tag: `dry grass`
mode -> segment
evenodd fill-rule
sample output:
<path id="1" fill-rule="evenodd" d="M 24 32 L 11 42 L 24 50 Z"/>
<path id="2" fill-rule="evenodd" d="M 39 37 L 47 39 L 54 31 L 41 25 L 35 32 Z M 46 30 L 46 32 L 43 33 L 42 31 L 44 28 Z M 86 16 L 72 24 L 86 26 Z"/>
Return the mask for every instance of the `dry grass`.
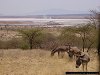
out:
<path id="1" fill-rule="evenodd" d="M 63 74 L 67 71 L 82 71 L 82 67 L 81 69 L 82 66 L 79 67 L 81 68 L 76 69 L 75 66 L 75 60 L 68 59 L 70 58 L 66 55 L 65 58 L 61 59 L 58 58 L 56 54 L 54 57 L 50 57 L 50 51 L 40 50 L 41 49 L 29 50 L 23 50 L 17 49 L 13 50 L 11 49 L 9 50 L 4 50 L 3 53 L 1 49 L 0 52 L 1 55 L 2 53 L 4 54 L 0 56 L 0 75 L 65 75 Z M 96 57 L 92 59 L 88 65 L 89 67 L 88 66 L 88 71 L 98 71 L 98 62 L 97 57 Z"/>
<path id="2" fill-rule="evenodd" d="M 10 40 L 15 37 L 17 38 L 18 36 L 16 35 L 20 34 L 16 31 L 12 31 L 10 29 L 7 33 L 7 30 L 0 30 L 0 39 L 3 40 Z"/>
<path id="3" fill-rule="evenodd" d="M 6 41 L 7 40 L 11 40 L 13 38 L 20 38 L 20 36 L 17 36 L 21 34 L 17 31 L 10 30 L 6 31 L 8 30 L 0 30 L 0 39 Z M 59 30 L 56 28 L 43 28 L 45 34 L 45 32 L 48 32 L 56 36 L 60 35 L 60 30 Z M 16 27 L 15 26 L 15 28 L 16 28 Z M 25 28 L 24 27 L 24 29 L 25 29 Z M 26 29 L 27 29 L 27 28 L 26 27 Z"/>

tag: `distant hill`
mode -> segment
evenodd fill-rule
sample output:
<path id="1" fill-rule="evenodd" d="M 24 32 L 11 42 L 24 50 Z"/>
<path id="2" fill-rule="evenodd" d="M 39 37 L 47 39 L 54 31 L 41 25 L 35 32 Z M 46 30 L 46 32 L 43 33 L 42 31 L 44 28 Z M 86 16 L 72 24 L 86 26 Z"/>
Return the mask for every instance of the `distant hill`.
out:
<path id="1" fill-rule="evenodd" d="M 73 10 L 61 9 L 49 9 L 45 10 L 46 9 L 42 10 L 41 10 L 33 12 L 29 12 L 28 14 L 34 15 L 32 14 L 37 15 L 46 15 L 51 14 L 52 15 L 57 14 L 55 15 L 66 14 L 90 14 L 90 12 L 89 11 L 81 10 Z"/>
<path id="2" fill-rule="evenodd" d="M 54 19 L 84 19 L 89 17 L 91 15 L 89 14 L 64 14 L 62 15 L 47 15 L 47 17 L 50 17 Z"/>

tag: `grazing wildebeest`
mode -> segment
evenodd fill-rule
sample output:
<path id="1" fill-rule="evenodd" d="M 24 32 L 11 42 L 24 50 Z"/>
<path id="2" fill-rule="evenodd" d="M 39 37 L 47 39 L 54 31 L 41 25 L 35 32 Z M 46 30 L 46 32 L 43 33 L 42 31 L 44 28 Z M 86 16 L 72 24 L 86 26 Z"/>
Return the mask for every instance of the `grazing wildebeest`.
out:
<path id="1" fill-rule="evenodd" d="M 54 56 L 55 53 L 58 52 L 58 58 L 61 52 L 62 55 L 63 54 L 61 57 L 63 58 L 64 55 L 63 53 L 66 52 L 68 52 L 69 48 L 70 50 L 70 45 L 64 45 L 66 46 L 61 46 L 57 47 L 51 51 L 51 56 Z"/>
<path id="2" fill-rule="evenodd" d="M 88 54 L 82 53 L 80 54 L 82 55 L 77 56 L 76 61 L 76 68 L 80 68 L 79 67 L 82 63 L 83 69 L 84 72 L 86 70 L 87 73 L 87 65 L 90 60 L 90 58 Z M 84 71 L 84 69 L 85 69 L 85 70 Z"/>
<path id="3" fill-rule="evenodd" d="M 74 55 L 74 58 L 77 58 L 75 57 L 81 54 L 80 48 L 79 50 L 77 47 L 70 47 L 69 51 L 68 52 L 69 57 L 71 57 L 71 59 Z"/>

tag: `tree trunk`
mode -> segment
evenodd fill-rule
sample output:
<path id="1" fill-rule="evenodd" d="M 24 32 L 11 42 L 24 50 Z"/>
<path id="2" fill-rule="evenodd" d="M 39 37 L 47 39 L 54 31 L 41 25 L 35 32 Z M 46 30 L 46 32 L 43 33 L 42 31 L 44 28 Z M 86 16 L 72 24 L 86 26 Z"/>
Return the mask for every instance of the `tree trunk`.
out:
<path id="1" fill-rule="evenodd" d="M 84 37 L 83 40 L 83 51 L 84 53 L 85 42 Z"/>
<path id="2" fill-rule="evenodd" d="M 31 49 L 33 49 L 33 43 L 31 39 L 29 40 L 30 48 Z"/>

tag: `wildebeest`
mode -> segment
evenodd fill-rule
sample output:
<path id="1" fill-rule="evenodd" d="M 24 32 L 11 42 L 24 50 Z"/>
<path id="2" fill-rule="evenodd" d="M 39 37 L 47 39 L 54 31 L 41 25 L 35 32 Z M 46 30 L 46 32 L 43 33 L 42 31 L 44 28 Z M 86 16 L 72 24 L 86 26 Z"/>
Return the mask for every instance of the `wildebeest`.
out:
<path id="1" fill-rule="evenodd" d="M 75 57 L 81 54 L 81 50 L 77 47 L 70 47 L 69 51 L 68 52 L 69 57 L 73 58 L 72 57 L 74 56 Z"/>
<path id="2" fill-rule="evenodd" d="M 64 45 L 66 46 L 61 46 L 57 47 L 51 51 L 51 56 L 54 56 L 55 53 L 58 52 L 58 58 L 61 52 L 62 55 L 64 52 L 68 52 L 69 48 L 70 50 L 70 45 Z M 61 57 L 63 58 L 63 54 Z"/>
<path id="3" fill-rule="evenodd" d="M 81 55 L 77 56 L 76 61 L 76 68 L 80 68 L 79 67 L 82 63 L 83 69 L 84 72 L 86 70 L 87 73 L 87 65 L 90 60 L 90 59 L 89 55 L 85 53 L 81 53 Z"/>

